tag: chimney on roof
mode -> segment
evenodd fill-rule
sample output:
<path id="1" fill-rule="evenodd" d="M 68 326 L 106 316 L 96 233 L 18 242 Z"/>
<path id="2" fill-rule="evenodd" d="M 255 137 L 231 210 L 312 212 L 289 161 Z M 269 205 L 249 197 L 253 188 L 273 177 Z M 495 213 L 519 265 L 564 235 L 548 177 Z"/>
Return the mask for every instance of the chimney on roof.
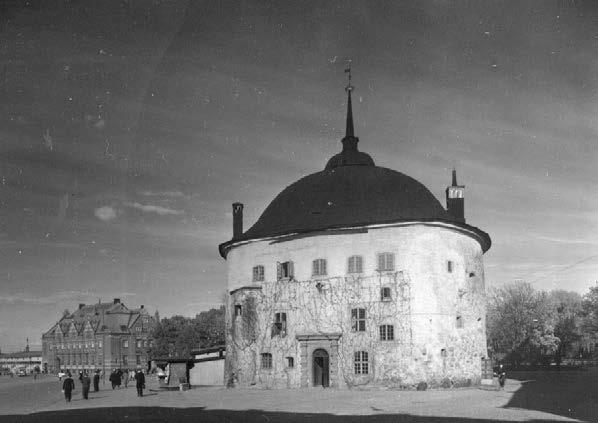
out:
<path id="1" fill-rule="evenodd" d="M 113 303 L 114 304 L 120 304 L 120 299 L 118 298 L 114 298 Z"/>
<path id="2" fill-rule="evenodd" d="M 239 202 L 232 203 L 233 213 L 233 239 L 238 239 L 242 235 L 243 231 L 243 204 Z"/>
<path id="3" fill-rule="evenodd" d="M 84 303 L 79 303 L 79 310 L 83 308 L 85 305 Z"/>
<path id="4" fill-rule="evenodd" d="M 144 309 L 144 305 L 143 304 L 139 307 L 142 309 Z"/>

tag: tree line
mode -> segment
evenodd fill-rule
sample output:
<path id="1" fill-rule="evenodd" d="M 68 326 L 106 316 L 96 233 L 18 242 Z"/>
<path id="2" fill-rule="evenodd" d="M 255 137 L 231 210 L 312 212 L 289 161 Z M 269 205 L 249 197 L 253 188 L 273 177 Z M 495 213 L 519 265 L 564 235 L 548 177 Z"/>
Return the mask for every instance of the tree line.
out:
<path id="1" fill-rule="evenodd" d="M 489 290 L 487 298 L 487 333 L 489 352 L 493 358 L 506 361 L 514 365 L 529 364 L 535 365 L 540 364 L 546 365 L 553 362 L 559 364 L 566 358 L 586 359 L 596 358 L 598 337 L 598 282 L 582 296 L 578 293 L 564 290 L 544 291 L 534 289 L 530 283 L 518 282 Z"/>

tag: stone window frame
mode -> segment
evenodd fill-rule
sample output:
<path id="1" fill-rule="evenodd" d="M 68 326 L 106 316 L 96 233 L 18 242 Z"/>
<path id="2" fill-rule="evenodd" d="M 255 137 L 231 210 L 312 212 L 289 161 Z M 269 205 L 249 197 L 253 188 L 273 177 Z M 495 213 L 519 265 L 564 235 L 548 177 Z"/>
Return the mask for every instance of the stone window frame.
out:
<path id="1" fill-rule="evenodd" d="M 366 351 L 355 351 L 354 356 L 354 373 L 357 375 L 365 375 L 369 374 L 369 353 Z"/>
<path id="2" fill-rule="evenodd" d="M 288 260 L 283 262 L 277 262 L 277 280 L 290 280 L 294 278 L 294 264 L 292 260 Z"/>
<path id="3" fill-rule="evenodd" d="M 234 307 L 234 317 L 236 318 L 242 316 L 243 312 L 242 309 L 242 305 L 240 304 L 235 304 Z"/>
<path id="4" fill-rule="evenodd" d="M 351 309 L 351 324 L 352 332 L 365 332 L 367 325 L 366 326 L 367 313 L 365 308 L 357 307 Z"/>
<path id="5" fill-rule="evenodd" d="M 380 288 L 380 301 L 391 301 L 392 299 L 392 295 L 391 288 L 386 286 Z"/>
<path id="6" fill-rule="evenodd" d="M 287 333 L 287 312 L 276 312 L 274 315 L 274 321 L 272 327 L 271 333 L 271 337 L 279 336 L 281 337 L 285 337 Z"/>
<path id="7" fill-rule="evenodd" d="M 381 252 L 377 254 L 377 269 L 379 272 L 394 271 L 396 262 L 395 257 L 395 253 L 386 251 L 387 252 Z"/>
<path id="8" fill-rule="evenodd" d="M 261 353 L 261 364 L 260 368 L 264 370 L 271 370 L 272 368 L 272 354 L 268 352 L 263 352 L 265 353 Z"/>
<path id="9" fill-rule="evenodd" d="M 290 356 L 289 356 L 287 357 L 286 358 L 287 363 L 287 368 L 294 368 L 294 357 Z"/>
<path id="10" fill-rule="evenodd" d="M 359 255 L 354 255 L 347 258 L 347 273 L 350 274 L 359 274 L 363 273 L 363 256 Z"/>
<path id="11" fill-rule="evenodd" d="M 327 276 L 327 260 L 323 258 L 317 258 L 312 261 L 312 277 Z"/>
<path id="12" fill-rule="evenodd" d="M 265 267 L 262 265 L 257 265 L 253 267 L 252 272 L 252 281 L 255 282 L 263 282 L 265 279 Z"/>
<path id="13" fill-rule="evenodd" d="M 380 341 L 394 341 L 394 325 L 389 324 L 385 324 L 379 326 Z"/>

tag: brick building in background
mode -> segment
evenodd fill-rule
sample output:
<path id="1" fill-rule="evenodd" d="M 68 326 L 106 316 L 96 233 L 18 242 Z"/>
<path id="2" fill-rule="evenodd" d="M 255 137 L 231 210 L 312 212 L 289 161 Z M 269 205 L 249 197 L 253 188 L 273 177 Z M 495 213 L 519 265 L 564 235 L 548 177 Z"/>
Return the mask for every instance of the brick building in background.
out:
<path id="1" fill-rule="evenodd" d="M 139 369 L 148 367 L 148 350 L 152 343 L 151 332 L 159 319 L 157 311 L 152 317 L 142 304 L 138 309 L 129 309 L 116 298 L 112 302 L 99 302 L 95 304 L 79 304 L 79 308 L 72 313 L 66 314 L 47 331 L 42 336 L 42 368 L 50 372 L 61 370 L 79 371 L 86 369 L 92 371 L 98 369 L 107 373 L 114 369 Z"/>

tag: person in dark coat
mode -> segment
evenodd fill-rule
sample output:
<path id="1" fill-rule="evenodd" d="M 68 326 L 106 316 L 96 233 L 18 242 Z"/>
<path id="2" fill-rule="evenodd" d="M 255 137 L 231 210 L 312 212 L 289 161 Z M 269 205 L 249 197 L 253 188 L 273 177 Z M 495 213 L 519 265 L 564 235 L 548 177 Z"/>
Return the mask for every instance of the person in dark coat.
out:
<path id="1" fill-rule="evenodd" d="M 89 392 L 90 390 L 91 380 L 87 372 L 84 372 L 81 377 L 82 391 L 83 399 L 88 399 Z"/>
<path id="2" fill-rule="evenodd" d="M 109 379 L 111 383 L 112 389 L 114 390 L 116 386 L 116 381 L 117 375 L 115 371 L 112 371 L 109 377 Z"/>
<path id="3" fill-rule="evenodd" d="M 145 387 L 145 377 L 142 371 L 141 370 L 137 370 L 134 377 L 136 381 L 137 395 L 141 397 L 142 395 L 143 397 L 143 390 Z"/>
<path id="4" fill-rule="evenodd" d="M 67 374 L 63 383 L 62 390 L 64 393 L 66 402 L 71 402 L 72 392 L 74 390 L 75 386 L 74 381 L 70 373 L 71 372 L 67 373 Z"/>
<path id="5" fill-rule="evenodd" d="M 93 378 L 93 382 L 94 392 L 98 392 L 99 390 L 99 385 L 100 377 L 99 370 L 96 370 L 94 375 Z"/>
<path id="6" fill-rule="evenodd" d="M 500 364 L 494 369 L 494 373 L 498 378 L 499 385 L 501 389 L 504 389 L 505 384 L 506 380 L 506 370 L 502 363 Z"/>

